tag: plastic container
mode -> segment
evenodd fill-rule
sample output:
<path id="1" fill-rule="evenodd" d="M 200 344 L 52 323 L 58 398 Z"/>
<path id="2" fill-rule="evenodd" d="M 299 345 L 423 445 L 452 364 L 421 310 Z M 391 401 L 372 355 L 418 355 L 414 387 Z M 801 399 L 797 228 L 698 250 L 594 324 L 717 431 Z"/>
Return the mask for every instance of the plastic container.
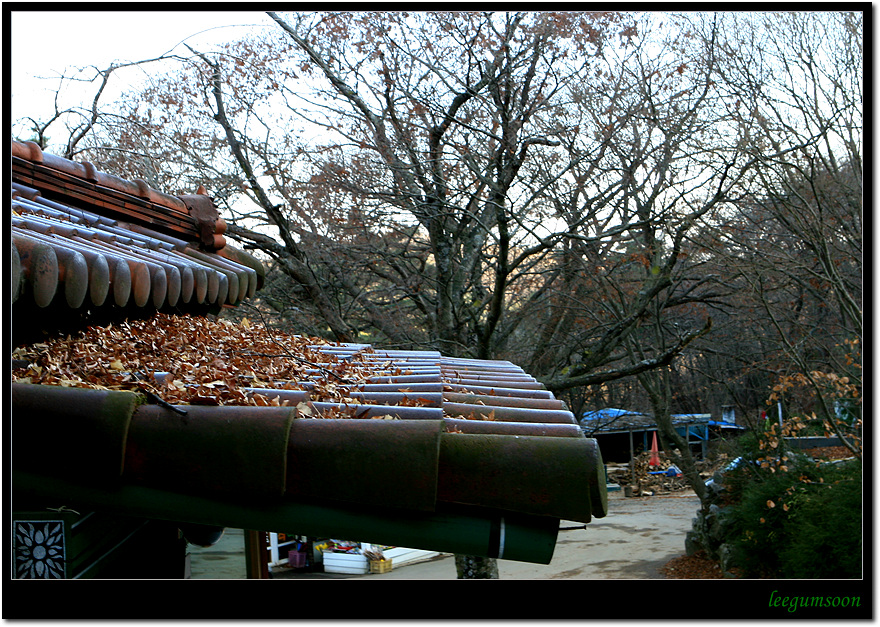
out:
<path id="1" fill-rule="evenodd" d="M 365 555 L 357 554 L 338 553 L 333 551 L 324 551 L 323 556 L 324 572 L 328 572 L 348 574 L 365 574 L 369 573 L 368 561 Z"/>
<path id="2" fill-rule="evenodd" d="M 392 559 L 385 559 L 383 560 L 370 560 L 369 562 L 370 574 L 380 574 L 388 572 L 392 569 Z"/>
<path id="3" fill-rule="evenodd" d="M 297 551 L 289 551 L 288 556 L 288 563 L 289 567 L 294 568 L 304 568 L 306 565 L 306 553 Z"/>

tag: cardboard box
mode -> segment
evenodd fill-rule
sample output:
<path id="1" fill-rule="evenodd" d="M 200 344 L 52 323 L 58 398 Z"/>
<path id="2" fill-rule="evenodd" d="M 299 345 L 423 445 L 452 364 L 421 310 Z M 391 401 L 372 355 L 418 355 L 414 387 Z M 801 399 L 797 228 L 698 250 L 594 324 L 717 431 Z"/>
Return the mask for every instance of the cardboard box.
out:
<path id="1" fill-rule="evenodd" d="M 399 547 L 394 547 L 383 550 L 385 559 L 393 559 L 395 567 L 399 567 L 403 565 L 429 559 L 440 554 L 439 552 Z"/>

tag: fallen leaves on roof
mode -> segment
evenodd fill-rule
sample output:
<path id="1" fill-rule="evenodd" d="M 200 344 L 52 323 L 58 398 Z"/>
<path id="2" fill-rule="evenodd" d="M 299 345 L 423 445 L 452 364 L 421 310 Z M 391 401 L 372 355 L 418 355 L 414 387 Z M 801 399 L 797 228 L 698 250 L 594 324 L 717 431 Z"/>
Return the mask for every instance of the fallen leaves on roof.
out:
<path id="1" fill-rule="evenodd" d="M 171 404 L 248 405 L 264 406 L 289 404 L 277 398 L 270 399 L 258 393 L 248 394 L 244 388 L 304 389 L 301 382 L 309 382 L 312 400 L 345 403 L 356 403 L 346 395 L 350 385 L 363 382 L 376 371 L 357 359 L 343 360 L 319 350 L 331 344 L 324 339 L 286 334 L 247 320 L 237 323 L 227 320 L 184 315 L 178 316 L 160 313 L 148 319 L 127 321 L 103 327 L 90 327 L 78 335 L 53 339 L 14 349 L 13 359 L 27 362 L 27 366 L 13 369 L 13 382 L 148 392 Z"/>

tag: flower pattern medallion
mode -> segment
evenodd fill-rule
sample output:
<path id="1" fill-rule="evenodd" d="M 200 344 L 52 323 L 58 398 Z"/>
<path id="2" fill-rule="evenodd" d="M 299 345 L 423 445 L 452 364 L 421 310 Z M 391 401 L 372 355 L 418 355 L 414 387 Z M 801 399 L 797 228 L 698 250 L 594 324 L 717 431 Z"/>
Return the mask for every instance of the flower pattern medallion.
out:
<path id="1" fill-rule="evenodd" d="M 14 521 L 13 546 L 15 577 L 19 579 L 60 579 L 65 577 L 65 559 L 64 522 L 59 520 L 50 520 L 46 521 Z"/>

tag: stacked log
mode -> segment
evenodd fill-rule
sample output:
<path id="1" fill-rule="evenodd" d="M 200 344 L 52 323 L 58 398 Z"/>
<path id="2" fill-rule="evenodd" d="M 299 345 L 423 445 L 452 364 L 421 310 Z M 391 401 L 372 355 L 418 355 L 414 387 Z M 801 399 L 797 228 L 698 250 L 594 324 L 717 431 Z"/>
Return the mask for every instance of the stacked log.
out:
<path id="1" fill-rule="evenodd" d="M 607 465 L 606 470 L 609 482 L 618 484 L 629 489 L 625 492 L 636 496 L 641 496 L 682 491 L 691 487 L 684 476 L 668 476 L 664 471 L 668 471 L 670 467 L 675 465 L 666 452 L 660 452 L 660 464 L 656 466 L 650 466 L 650 451 L 645 451 L 636 456 L 631 464 Z M 697 461 L 697 468 L 702 479 L 707 479 L 711 477 L 715 469 L 726 465 L 729 461 L 727 455 L 723 454 L 710 461 Z"/>

